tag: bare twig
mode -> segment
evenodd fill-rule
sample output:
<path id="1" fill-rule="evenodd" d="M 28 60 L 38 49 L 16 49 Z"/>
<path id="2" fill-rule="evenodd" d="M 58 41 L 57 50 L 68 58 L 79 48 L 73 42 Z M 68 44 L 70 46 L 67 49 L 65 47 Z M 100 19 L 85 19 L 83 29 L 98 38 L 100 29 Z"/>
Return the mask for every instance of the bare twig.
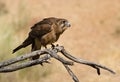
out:
<path id="1" fill-rule="evenodd" d="M 74 81 L 75 82 L 79 82 L 78 78 L 76 76 L 72 71 L 67 65 L 63 64 L 66 69 L 67 70 L 69 74 L 72 78 Z"/>
<path id="2" fill-rule="evenodd" d="M 55 51 L 55 49 L 53 50 L 47 50 L 48 54 L 52 57 L 56 59 L 64 64 L 69 65 L 73 65 L 73 62 L 67 61 L 58 55 L 57 54 Z"/>
<path id="3" fill-rule="evenodd" d="M 55 46 L 54 48 L 50 49 L 39 50 L 32 52 L 28 54 L 22 55 L 15 58 L 10 59 L 2 62 L 0 62 L 0 73 L 3 73 L 10 72 L 18 70 L 32 66 L 37 65 L 42 63 L 46 63 L 50 62 L 48 61 L 50 58 L 54 58 L 61 62 L 64 66 L 74 81 L 75 82 L 79 82 L 78 78 L 77 78 L 70 68 L 69 69 L 68 65 L 73 65 L 73 61 L 74 62 L 90 66 L 96 69 L 99 76 L 100 74 L 100 68 L 101 68 L 110 72 L 114 74 L 116 73 L 112 70 L 106 67 L 99 64 L 93 63 L 95 62 L 90 62 L 86 60 L 80 59 L 79 57 L 79 59 L 73 56 L 66 52 L 66 51 L 63 46 Z M 17 62 L 33 57 L 31 56 L 35 56 L 39 54 L 39 55 L 43 55 L 45 56 L 41 57 L 40 58 L 35 60 L 29 61 L 23 62 L 25 63 L 16 64 Z M 61 57 L 56 53 L 61 52 L 64 56 L 70 60 L 72 61 L 70 61 L 66 60 Z"/>
<path id="4" fill-rule="evenodd" d="M 100 69 L 99 68 L 105 69 L 106 70 L 114 74 L 116 73 L 112 70 L 106 67 L 99 64 L 93 63 L 95 62 L 90 62 L 86 60 L 80 59 L 79 57 L 79 59 L 74 57 L 74 56 L 71 55 L 66 52 L 65 49 L 62 49 L 61 52 L 64 56 L 75 62 L 83 64 L 88 65 L 96 69 L 99 76 L 100 74 Z"/>

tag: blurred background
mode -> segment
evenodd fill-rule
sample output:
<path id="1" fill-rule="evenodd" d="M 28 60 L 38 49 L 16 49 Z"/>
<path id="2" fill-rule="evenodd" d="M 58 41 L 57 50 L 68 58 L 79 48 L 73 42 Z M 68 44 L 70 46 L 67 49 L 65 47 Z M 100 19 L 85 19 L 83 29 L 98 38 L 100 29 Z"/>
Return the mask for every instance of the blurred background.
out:
<path id="1" fill-rule="evenodd" d="M 65 0 L 13 0 L 0 0 L 0 61 L 6 60 L 20 55 L 22 54 L 29 53 L 30 51 L 30 46 L 26 48 L 21 50 L 14 54 L 11 54 L 13 49 L 23 42 L 24 40 L 27 36 L 31 26 L 46 17 L 56 17 L 65 18 L 69 20 L 72 26 L 72 27 L 65 31 L 57 43 L 64 46 L 65 48 L 68 52 L 76 57 L 81 58 L 98 63 L 105 65 L 110 68 L 114 70 L 117 74 L 113 75 L 107 71 L 101 70 L 102 75 L 98 76 L 96 70 L 90 67 L 83 65 L 79 64 L 75 64 L 75 65 L 71 67 L 73 71 L 78 77 L 81 82 L 118 82 L 120 79 L 120 24 L 120 0 Z M 71 78 L 61 63 L 53 59 L 52 59 L 50 64 L 44 64 L 43 68 L 40 65 L 20 70 L 15 72 L 9 73 L 0 73 L 0 82 L 62 82 L 73 82 Z"/>

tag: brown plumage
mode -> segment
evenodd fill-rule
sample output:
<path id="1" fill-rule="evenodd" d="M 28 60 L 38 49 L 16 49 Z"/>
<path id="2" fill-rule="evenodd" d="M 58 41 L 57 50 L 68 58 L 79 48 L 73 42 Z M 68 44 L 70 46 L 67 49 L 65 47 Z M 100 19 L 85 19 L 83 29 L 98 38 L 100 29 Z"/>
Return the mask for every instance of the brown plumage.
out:
<path id="1" fill-rule="evenodd" d="M 48 44 L 52 44 L 57 41 L 62 33 L 69 27 L 70 27 L 70 23 L 65 19 L 60 18 L 50 17 L 51 18 L 46 18 L 41 21 L 37 23 L 33 26 L 31 27 L 31 31 L 30 31 L 28 36 L 26 40 L 19 46 L 13 50 L 13 54 L 14 53 L 20 49 L 25 47 L 31 44 L 32 44 L 32 48 L 31 51 L 33 51 L 41 49 L 41 46 L 44 46 L 46 49 L 46 47 Z M 39 58 L 39 55 L 37 56 L 32 57 L 32 59 L 35 59 Z"/>

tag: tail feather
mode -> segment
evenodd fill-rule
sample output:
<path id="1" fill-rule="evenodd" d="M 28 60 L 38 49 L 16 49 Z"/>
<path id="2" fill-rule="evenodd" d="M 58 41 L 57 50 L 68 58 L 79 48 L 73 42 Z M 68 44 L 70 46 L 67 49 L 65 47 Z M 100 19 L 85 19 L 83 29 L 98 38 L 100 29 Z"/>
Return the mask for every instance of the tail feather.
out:
<path id="1" fill-rule="evenodd" d="M 20 49 L 23 48 L 23 45 L 22 45 L 18 46 L 18 47 L 14 49 L 12 53 L 14 53 Z"/>
<path id="2" fill-rule="evenodd" d="M 22 44 L 13 50 L 13 54 L 14 53 L 20 49 L 25 47 L 31 44 L 32 44 L 33 40 L 33 38 L 29 36 Z"/>

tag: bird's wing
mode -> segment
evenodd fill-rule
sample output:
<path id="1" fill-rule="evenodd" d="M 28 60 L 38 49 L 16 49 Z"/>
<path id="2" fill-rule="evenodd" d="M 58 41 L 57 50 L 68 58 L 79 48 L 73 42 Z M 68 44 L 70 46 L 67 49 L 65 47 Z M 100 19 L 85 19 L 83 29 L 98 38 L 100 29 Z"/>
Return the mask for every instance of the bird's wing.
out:
<path id="1" fill-rule="evenodd" d="M 51 18 L 46 18 L 41 21 L 40 21 L 30 28 L 33 29 L 37 27 L 35 26 L 47 24 L 51 25 L 57 21 L 58 19 L 59 18 L 49 17 Z"/>
<path id="2" fill-rule="evenodd" d="M 50 32 L 51 30 L 52 32 L 52 25 L 56 23 L 57 19 L 58 18 L 50 17 L 51 18 L 46 18 L 39 22 L 35 24 L 35 25 L 31 27 L 31 32 L 28 34 L 34 38 L 34 37 L 37 38 L 35 37 L 40 37 Z"/>
<path id="3" fill-rule="evenodd" d="M 39 36 L 39 38 L 48 33 L 52 31 L 51 26 L 50 24 L 37 24 L 36 26 L 35 24 L 33 28 L 32 26 L 32 29 L 30 33 L 29 32 L 29 36 L 31 36 L 33 38 L 38 38 Z"/>
<path id="4" fill-rule="evenodd" d="M 32 51 L 37 50 L 35 47 L 36 47 L 35 42 L 36 38 L 40 38 L 46 34 L 52 31 L 52 26 L 49 24 L 37 24 L 33 26 L 31 32 L 29 34 L 30 37 L 34 38 L 34 42 L 32 44 Z M 33 49 L 34 48 L 36 49 Z"/>
<path id="5" fill-rule="evenodd" d="M 41 44 L 38 39 L 39 38 L 40 38 L 46 34 L 52 31 L 52 27 L 49 23 L 48 25 L 46 22 L 42 23 L 44 22 L 36 24 L 30 29 L 32 29 L 30 33 L 29 32 L 29 36 L 30 36 L 35 39 L 34 40 L 32 43 L 32 46 L 31 51 L 35 51 L 36 50 L 41 49 Z M 35 55 L 37 56 L 33 56 L 32 59 L 32 60 L 40 58 L 39 57 L 39 55 Z"/>
<path id="6" fill-rule="evenodd" d="M 52 28 L 51 30 L 51 23 L 50 25 L 48 21 L 41 21 L 37 23 L 32 27 L 31 28 L 31 32 L 30 32 L 28 37 L 23 43 L 13 50 L 13 53 L 19 50 L 20 49 L 25 47 L 31 44 L 32 44 L 33 47 L 34 41 L 35 38 L 39 38 L 48 33 L 51 32 Z"/>

